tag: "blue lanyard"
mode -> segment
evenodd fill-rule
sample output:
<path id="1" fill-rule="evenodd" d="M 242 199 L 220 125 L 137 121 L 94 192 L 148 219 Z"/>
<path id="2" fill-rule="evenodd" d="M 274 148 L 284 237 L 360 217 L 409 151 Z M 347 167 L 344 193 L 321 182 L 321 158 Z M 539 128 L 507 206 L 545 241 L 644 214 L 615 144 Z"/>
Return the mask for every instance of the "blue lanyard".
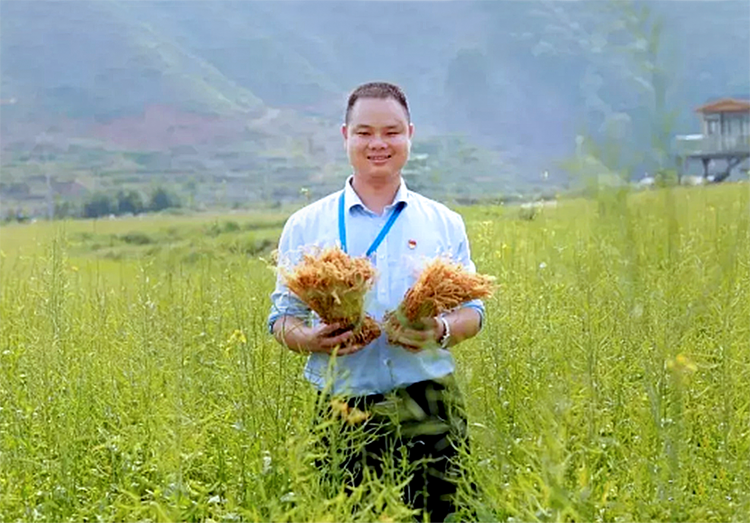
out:
<path id="1" fill-rule="evenodd" d="M 366 256 L 369 257 L 376 251 L 400 214 L 405 206 L 405 202 L 397 202 L 395 207 L 392 211 L 388 220 L 369 248 L 367 249 Z M 344 192 L 341 193 L 339 201 L 339 232 L 341 247 L 344 252 L 348 254 L 346 238 L 345 213 Z"/>

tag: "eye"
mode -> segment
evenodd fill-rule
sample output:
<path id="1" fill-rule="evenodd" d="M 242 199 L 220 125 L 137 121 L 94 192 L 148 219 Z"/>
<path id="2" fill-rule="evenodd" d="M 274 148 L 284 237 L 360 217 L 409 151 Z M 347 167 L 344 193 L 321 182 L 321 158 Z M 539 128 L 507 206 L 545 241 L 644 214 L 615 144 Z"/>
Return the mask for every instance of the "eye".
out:
<path id="1" fill-rule="evenodd" d="M 370 134 L 370 132 L 368 131 L 358 131 L 355 133 L 359 136 L 369 136 Z"/>
<path id="2" fill-rule="evenodd" d="M 397 131 L 390 131 L 386 134 L 389 136 L 395 136 L 399 134 L 401 134 Z"/>

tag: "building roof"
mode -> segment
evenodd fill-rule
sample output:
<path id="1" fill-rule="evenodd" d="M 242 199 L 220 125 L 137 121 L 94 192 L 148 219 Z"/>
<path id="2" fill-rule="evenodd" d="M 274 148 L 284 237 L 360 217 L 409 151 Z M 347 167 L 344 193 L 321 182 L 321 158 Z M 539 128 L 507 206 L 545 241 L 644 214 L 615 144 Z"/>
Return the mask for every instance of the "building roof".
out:
<path id="1" fill-rule="evenodd" d="M 725 99 L 716 100 L 708 103 L 696 109 L 696 112 L 705 113 L 745 112 L 750 111 L 750 100 L 730 98 L 723 98 Z"/>

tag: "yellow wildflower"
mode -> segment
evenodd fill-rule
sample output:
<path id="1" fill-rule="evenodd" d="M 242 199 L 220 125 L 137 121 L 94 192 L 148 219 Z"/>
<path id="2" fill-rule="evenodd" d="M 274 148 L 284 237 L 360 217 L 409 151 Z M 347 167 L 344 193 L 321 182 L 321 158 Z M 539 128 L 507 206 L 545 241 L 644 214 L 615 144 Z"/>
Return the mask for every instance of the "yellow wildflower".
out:
<path id="1" fill-rule="evenodd" d="M 350 425 L 356 425 L 361 423 L 365 421 L 370 418 L 371 414 L 367 412 L 362 411 L 355 407 L 349 413 L 346 417 L 346 422 Z"/>
<path id="2" fill-rule="evenodd" d="M 233 343 L 238 343 L 245 344 L 247 343 L 247 339 L 245 335 L 241 330 L 237 329 L 235 329 L 228 341 L 228 343 L 232 344 Z"/>
<path id="3" fill-rule="evenodd" d="M 344 401 L 337 399 L 333 399 L 330 403 L 333 412 L 339 415 L 346 416 L 349 414 L 349 405 Z"/>

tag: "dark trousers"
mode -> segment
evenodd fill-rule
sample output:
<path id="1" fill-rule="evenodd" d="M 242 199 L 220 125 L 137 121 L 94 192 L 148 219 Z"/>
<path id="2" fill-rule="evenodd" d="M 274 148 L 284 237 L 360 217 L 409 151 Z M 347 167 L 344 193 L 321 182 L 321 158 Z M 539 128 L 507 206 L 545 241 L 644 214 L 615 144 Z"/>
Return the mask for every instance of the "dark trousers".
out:
<path id="1" fill-rule="evenodd" d="M 460 454 L 468 451 L 467 425 L 462 399 L 453 375 L 435 380 L 419 382 L 386 394 L 347 398 L 333 398 L 322 395 L 318 421 L 326 421 L 320 438 L 321 450 L 316 464 L 326 478 L 334 484 L 344 484 L 355 487 L 361 484 L 367 471 L 381 476 L 395 470 L 405 461 L 411 476 L 403 491 L 403 500 L 414 509 L 427 512 L 430 521 L 442 521 L 457 509 L 455 496 L 462 471 L 459 461 Z"/>

